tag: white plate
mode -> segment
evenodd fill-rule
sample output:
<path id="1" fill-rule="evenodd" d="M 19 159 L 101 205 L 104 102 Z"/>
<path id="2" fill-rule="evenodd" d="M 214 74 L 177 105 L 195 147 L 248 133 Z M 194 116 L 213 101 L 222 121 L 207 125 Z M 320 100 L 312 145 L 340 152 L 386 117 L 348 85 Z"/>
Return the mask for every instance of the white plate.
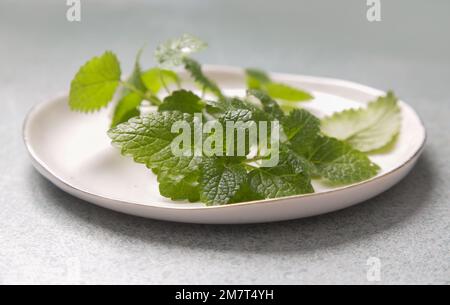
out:
<path id="1" fill-rule="evenodd" d="M 334 188 L 315 183 L 316 194 L 296 196 L 223 206 L 207 207 L 200 203 L 173 202 L 159 195 L 158 187 L 155 177 L 144 165 L 135 163 L 129 158 L 122 157 L 117 149 L 112 147 L 106 133 L 110 120 L 110 109 L 87 115 L 69 111 L 66 95 L 38 105 L 31 110 L 24 123 L 24 140 L 34 165 L 39 172 L 61 189 L 75 196 L 103 207 L 125 213 L 149 218 L 192 223 L 249 223 L 277 221 L 312 216 L 345 208 L 373 197 L 392 187 L 409 173 L 423 150 L 426 138 L 426 131 L 417 114 L 405 102 L 400 102 L 403 117 L 401 133 L 394 149 L 388 153 L 370 156 L 372 160 L 381 166 L 382 170 L 378 176 L 368 181 L 344 187 Z M 313 92 L 316 99 L 309 103 L 303 103 L 304 107 L 320 116 L 351 107 L 358 107 L 385 93 L 378 90 L 346 81 L 304 76 L 280 74 L 272 74 L 275 80 L 287 83 Z M 244 76 L 241 69 L 226 67 L 209 66 L 205 68 L 205 72 L 230 94 L 241 94 L 244 90 Z"/>

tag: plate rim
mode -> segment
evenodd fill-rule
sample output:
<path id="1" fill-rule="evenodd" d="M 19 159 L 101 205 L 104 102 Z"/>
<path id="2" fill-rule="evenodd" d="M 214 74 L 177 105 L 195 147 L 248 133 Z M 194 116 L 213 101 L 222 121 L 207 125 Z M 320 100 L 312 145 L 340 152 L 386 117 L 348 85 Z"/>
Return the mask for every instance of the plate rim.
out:
<path id="1" fill-rule="evenodd" d="M 267 204 L 287 200 L 326 196 L 338 192 L 360 187 L 379 180 L 383 180 L 401 170 L 419 157 L 424 150 L 428 139 L 428 133 L 423 120 L 417 112 L 408 104 L 400 100 L 403 105 L 409 107 L 417 117 L 424 133 L 420 147 L 415 151 L 413 155 L 400 165 L 382 174 L 360 182 L 336 188 L 336 189 L 309 194 L 285 196 L 286 197 L 257 200 L 224 205 L 217 205 L 197 207 L 181 206 L 161 206 L 117 199 L 106 197 L 77 188 L 59 176 L 53 171 L 38 157 L 29 140 L 27 134 L 28 126 L 32 117 L 40 108 L 64 98 L 68 98 L 68 92 L 55 94 L 52 98 L 47 99 L 43 102 L 38 102 L 29 109 L 24 119 L 22 126 L 22 138 L 33 165 L 44 177 L 60 188 L 58 183 L 62 183 L 65 187 L 73 191 L 73 193 L 80 193 L 87 198 L 93 198 L 94 200 L 113 201 L 118 204 L 125 205 L 135 205 L 146 208 L 152 208 L 164 210 L 186 210 L 193 211 L 198 210 L 227 209 L 245 206 Z M 290 79 L 299 81 L 299 77 L 304 81 L 324 83 L 336 86 L 341 86 L 365 92 L 370 91 L 370 94 L 377 95 L 385 94 L 386 92 L 364 85 L 351 81 L 333 78 L 295 74 L 271 72 L 269 74 L 276 78 Z M 243 68 L 233 66 L 211 65 L 205 65 L 204 70 L 208 73 L 214 72 L 229 73 L 242 73 Z"/>

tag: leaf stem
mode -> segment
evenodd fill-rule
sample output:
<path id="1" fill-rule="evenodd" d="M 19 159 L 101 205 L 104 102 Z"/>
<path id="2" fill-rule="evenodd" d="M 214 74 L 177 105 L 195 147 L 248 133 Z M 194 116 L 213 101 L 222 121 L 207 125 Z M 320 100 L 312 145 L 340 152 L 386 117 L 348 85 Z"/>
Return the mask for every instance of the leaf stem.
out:
<path id="1" fill-rule="evenodd" d="M 139 94 L 142 97 L 144 97 L 144 92 L 140 90 L 133 85 L 129 83 L 124 81 L 120 81 L 120 84 L 127 89 L 134 92 L 135 93 Z"/>
<path id="2" fill-rule="evenodd" d="M 141 98 L 150 102 L 154 105 L 157 106 L 161 104 L 161 102 L 157 96 L 152 93 L 151 92 L 151 91 L 144 92 L 133 85 L 129 83 L 124 81 L 120 81 L 120 84 L 125 88 L 139 95 Z"/>
<path id="3" fill-rule="evenodd" d="M 164 79 L 163 74 L 161 70 L 159 70 L 159 75 L 161 83 L 162 84 L 164 88 L 167 93 L 168 94 L 170 95 L 171 93 Z"/>

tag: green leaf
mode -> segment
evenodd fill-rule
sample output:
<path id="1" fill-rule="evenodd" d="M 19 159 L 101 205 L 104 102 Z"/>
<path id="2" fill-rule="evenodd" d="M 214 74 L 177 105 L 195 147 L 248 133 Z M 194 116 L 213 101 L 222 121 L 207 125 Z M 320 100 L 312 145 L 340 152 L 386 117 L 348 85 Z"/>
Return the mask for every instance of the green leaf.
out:
<path id="1" fill-rule="evenodd" d="M 136 56 L 133 72 L 127 80 L 127 83 L 131 85 L 135 88 L 143 92 L 147 91 L 146 90 L 145 84 L 143 83 L 142 78 L 142 69 L 140 63 L 141 58 L 143 50 L 144 49 L 140 49 Z M 125 87 L 124 90 L 124 96 L 128 93 L 135 92 Z"/>
<path id="2" fill-rule="evenodd" d="M 227 121 L 235 122 L 235 123 L 239 121 L 244 122 L 248 122 L 253 120 L 253 114 L 251 110 L 245 109 L 238 109 L 234 110 L 230 110 L 224 113 L 224 115 L 220 118 L 223 123 Z"/>
<path id="3" fill-rule="evenodd" d="M 111 101 L 120 82 L 121 71 L 119 62 L 115 54 L 109 51 L 104 53 L 101 57 L 95 57 L 82 66 L 71 83 L 69 102 L 71 109 L 86 112 L 94 111 L 106 106 Z"/>
<path id="4" fill-rule="evenodd" d="M 199 175 L 198 171 L 194 171 L 189 175 L 184 176 L 181 180 L 174 179 L 170 177 L 160 175 L 158 178 L 160 194 L 165 197 L 169 198 L 173 200 L 183 200 L 187 199 L 191 202 L 196 202 L 200 200 L 200 192 Z"/>
<path id="5" fill-rule="evenodd" d="M 323 177 L 336 184 L 342 184 L 359 182 L 371 178 L 377 174 L 379 167 L 371 162 L 367 156 L 361 152 L 354 149 L 349 145 L 336 139 L 327 137 L 320 135 L 320 120 L 310 113 L 305 110 L 295 109 L 282 121 L 283 129 L 289 141 L 290 145 L 295 152 L 309 160 L 313 166 L 310 171 L 318 175 Z"/>
<path id="6" fill-rule="evenodd" d="M 249 173 L 250 187 L 255 193 L 264 198 L 276 198 L 295 195 L 314 193 L 314 191 L 306 178 L 300 174 L 273 174 L 264 168 L 260 168 L 254 170 Z"/>
<path id="7" fill-rule="evenodd" d="M 159 107 L 159 111 L 174 111 L 176 110 L 184 113 L 188 113 L 192 114 L 197 113 L 201 113 L 204 107 L 204 105 L 200 98 L 191 91 L 182 90 L 178 90 L 173 92 L 170 96 L 166 97 L 163 102 Z"/>
<path id="8" fill-rule="evenodd" d="M 180 81 L 179 76 L 174 72 L 170 70 L 157 68 L 152 68 L 142 73 L 142 81 L 147 89 L 151 91 L 153 94 L 157 94 L 163 87 L 174 83 L 179 85 Z"/>
<path id="9" fill-rule="evenodd" d="M 178 66 L 182 64 L 185 57 L 191 54 L 202 50 L 206 48 L 207 44 L 196 37 L 188 34 L 185 34 L 180 37 L 176 39 L 169 40 L 160 45 L 156 48 L 155 55 L 156 60 L 161 66 L 168 67 Z"/>
<path id="10" fill-rule="evenodd" d="M 276 99 L 280 99 L 286 101 L 298 102 L 310 100 L 314 98 L 311 94 L 307 92 L 293 87 L 285 84 L 272 81 L 268 74 L 263 71 L 256 69 L 246 69 L 246 77 L 247 87 L 250 89 L 257 89 L 265 91 L 271 98 Z"/>
<path id="11" fill-rule="evenodd" d="M 246 202 L 265 199 L 264 197 L 254 192 L 251 188 L 248 179 L 241 185 L 241 186 L 237 193 L 235 195 L 230 201 L 229 203 L 233 203 Z"/>
<path id="12" fill-rule="evenodd" d="M 311 180 L 309 175 L 308 162 L 290 150 L 286 150 L 280 153 L 280 161 L 277 166 L 269 168 L 260 168 L 252 170 L 248 175 L 249 183 L 251 190 L 263 198 L 275 198 L 294 195 L 314 193 L 314 190 L 311 184 Z"/>
<path id="13" fill-rule="evenodd" d="M 379 97 L 376 101 L 369 103 L 368 108 L 352 109 L 337 113 L 330 117 L 325 118 L 322 122 L 322 131 L 329 136 L 337 138 L 345 141 L 358 150 L 365 152 L 381 149 L 390 143 L 397 136 L 400 131 L 401 123 L 401 112 L 398 104 L 397 99 L 393 93 L 389 92 L 385 97 Z"/>
<path id="14" fill-rule="evenodd" d="M 313 115 L 307 111 L 302 109 L 295 109 L 288 114 L 282 121 L 283 130 L 288 140 L 291 144 L 294 150 L 301 155 L 305 155 L 311 148 L 314 144 L 320 132 L 320 120 Z"/>
<path id="15" fill-rule="evenodd" d="M 224 154 L 228 155 L 239 155 L 240 148 L 244 150 L 240 153 L 247 156 L 251 150 L 250 143 L 250 134 L 251 124 L 258 122 L 254 118 L 252 111 L 247 109 L 238 109 L 234 110 L 228 110 L 219 118 L 219 122 L 222 124 L 224 132 L 223 138 L 224 142 L 223 141 Z M 228 135 L 226 131 L 228 121 L 234 123 L 234 128 L 235 130 L 233 138 L 233 143 L 228 143 L 227 141 Z M 238 139 L 238 134 L 243 134 L 245 138 L 240 140 L 246 144 L 241 143 Z M 254 129 L 257 133 L 258 128 L 257 124 L 254 124 L 255 129 Z"/>
<path id="16" fill-rule="evenodd" d="M 294 88 L 285 84 L 272 82 L 265 85 L 264 87 L 267 92 L 272 98 L 295 102 L 308 101 L 314 98 L 311 94 L 305 91 Z"/>
<path id="17" fill-rule="evenodd" d="M 246 70 L 246 80 L 248 89 L 262 89 L 263 85 L 264 85 L 271 82 L 270 78 L 264 71 L 256 69 L 250 68 Z"/>
<path id="18" fill-rule="evenodd" d="M 223 97 L 223 95 L 220 89 L 215 82 L 209 79 L 203 72 L 200 64 L 196 61 L 190 58 L 185 57 L 183 60 L 185 67 L 186 70 L 189 71 L 192 77 L 202 88 L 207 90 L 211 92 L 215 95 L 219 97 Z"/>
<path id="19" fill-rule="evenodd" d="M 111 127 L 115 127 L 117 125 L 127 121 L 133 117 L 139 116 L 140 112 L 138 109 L 142 101 L 142 97 L 134 92 L 126 95 L 121 98 L 115 108 L 112 121 L 111 123 Z"/>
<path id="20" fill-rule="evenodd" d="M 374 163 L 363 153 L 354 149 L 348 144 L 337 139 L 324 136 L 321 136 L 317 138 L 315 143 L 310 152 L 306 157 L 308 159 L 314 164 L 316 172 L 321 176 L 327 179 L 334 184 L 349 184 L 367 180 L 377 175 L 380 168 Z"/>
<path id="21" fill-rule="evenodd" d="M 263 106 L 263 110 L 274 118 L 277 119 L 281 119 L 284 117 L 284 113 L 276 101 L 271 98 L 267 93 L 261 90 L 254 89 L 248 90 L 248 95 L 256 96 L 257 100 L 258 98 Z"/>
<path id="22" fill-rule="evenodd" d="M 131 156 L 135 162 L 144 164 L 158 175 L 158 180 L 161 184 L 160 187 L 162 194 L 175 200 L 184 199 L 194 200 L 199 195 L 194 193 L 199 189 L 194 187 L 195 182 L 195 177 L 199 178 L 199 168 L 201 157 L 191 156 L 177 156 L 172 153 L 171 144 L 174 139 L 179 135 L 170 131 L 175 122 L 186 121 L 191 127 L 193 131 L 193 118 L 190 114 L 185 114 L 175 111 L 171 112 L 152 113 L 146 116 L 134 118 L 125 123 L 119 125 L 109 131 L 108 135 L 112 139 L 112 143 L 120 148 L 123 155 Z M 171 187 L 167 186 L 172 183 Z"/>
<path id="23" fill-rule="evenodd" d="M 108 135 L 112 139 L 112 143 L 120 147 L 122 154 L 132 156 L 137 163 L 142 163 L 146 164 L 148 168 L 154 169 L 157 164 L 159 169 L 158 161 L 155 163 L 155 156 L 160 154 L 164 156 L 171 157 L 170 144 L 177 135 L 171 132 L 172 125 L 180 121 L 185 121 L 191 125 L 193 120 L 192 116 L 187 114 L 183 114 L 179 112 L 163 112 L 159 113 L 151 113 L 145 116 L 133 119 L 125 123 L 119 125 L 109 130 Z M 156 160 L 161 160 L 159 156 Z"/>
<path id="24" fill-rule="evenodd" d="M 284 173 L 288 172 L 292 172 L 296 174 L 304 174 L 305 178 L 311 180 L 310 178 L 313 170 L 313 165 L 304 157 L 298 154 L 287 145 L 283 143 L 280 147 L 279 162 L 277 166 L 278 170 Z M 275 173 L 275 171 L 272 172 Z"/>
<path id="25" fill-rule="evenodd" d="M 159 163 L 158 170 L 154 170 L 158 177 L 159 189 L 162 196 L 170 198 L 173 200 L 180 200 L 187 199 L 192 202 L 198 201 L 200 198 L 200 175 L 201 157 L 192 157 L 174 158 L 170 153 L 165 153 L 161 154 L 158 154 L 159 160 L 155 156 L 154 163 Z"/>
<path id="26" fill-rule="evenodd" d="M 113 127 L 119 124 L 127 121 L 131 118 L 139 115 L 140 113 L 138 108 L 142 101 L 142 97 L 137 93 L 133 91 L 128 88 L 123 88 L 122 96 L 115 108 L 111 125 Z M 142 72 L 140 64 L 140 60 L 142 52 L 142 48 L 137 54 L 135 62 L 134 69 L 130 77 L 128 78 L 127 83 L 137 89 L 145 92 L 145 87 L 141 79 L 141 74 Z"/>
<path id="27" fill-rule="evenodd" d="M 201 192 L 201 201 L 204 202 L 208 205 L 222 205 L 230 203 L 239 191 L 246 180 L 247 173 L 245 168 L 242 164 L 230 162 L 230 158 L 203 158 L 201 176 L 201 183 L 202 187 Z"/>
<path id="28" fill-rule="evenodd" d="M 207 101 L 207 111 L 211 113 L 216 113 L 223 114 L 228 111 L 239 110 L 248 110 L 252 113 L 252 117 L 255 122 L 264 121 L 271 121 L 271 116 L 265 112 L 260 108 L 252 103 L 246 100 L 242 100 L 234 97 L 224 97 L 216 101 Z"/>
<path id="29" fill-rule="evenodd" d="M 155 53 L 159 66 L 143 72 L 139 62 L 142 51 L 138 53 L 133 72 L 127 82 L 122 82 L 120 66 L 116 56 L 111 52 L 105 52 L 102 56 L 93 58 L 81 67 L 71 84 L 69 103 L 72 109 L 87 112 L 105 107 L 112 99 L 120 83 L 124 87 L 115 110 L 111 128 L 108 133 L 114 145 L 119 147 L 122 154 L 133 158 L 135 162 L 144 164 L 156 174 L 161 196 L 177 200 L 202 201 L 208 205 L 220 205 L 261 199 L 313 193 L 311 177 L 322 178 L 333 184 L 349 184 L 369 179 L 375 176 L 380 169 L 362 152 L 386 148 L 389 143 L 393 143 L 400 130 L 400 110 L 395 96 L 391 93 L 369 104 L 366 109 L 348 110 L 324 119 L 322 128 L 321 121 L 306 110 L 293 109 L 297 104 L 291 103 L 313 99 L 311 94 L 282 83 L 272 81 L 269 75 L 263 71 L 255 69 L 246 69 L 248 93 L 245 99 L 225 97 L 217 84 L 203 73 L 201 65 L 189 56 L 207 45 L 191 35 L 185 35 L 178 39 L 168 41 L 158 47 Z M 278 120 L 282 128 L 279 145 L 271 144 L 270 148 L 279 148 L 279 161 L 275 167 L 265 167 L 264 161 L 277 156 L 271 150 L 270 156 L 259 140 L 259 145 L 246 139 L 261 130 L 253 126 L 236 124 L 234 138 L 235 143 L 227 143 L 227 133 L 221 134 L 219 128 L 229 122 L 257 122 Z M 163 67 L 183 65 L 203 92 L 210 92 L 217 96 L 215 100 L 205 100 L 190 91 L 181 89 L 178 74 Z M 219 125 L 214 125 L 208 138 L 196 129 L 195 113 L 202 113 L 202 119 L 216 118 Z M 160 108 L 158 112 L 139 117 L 139 106 L 144 98 Z M 172 127 L 180 127 L 197 133 L 181 137 L 179 132 L 172 133 Z M 177 154 L 173 152 L 182 139 L 184 146 L 189 140 L 188 148 Z M 197 144 L 211 148 L 216 155 L 197 151 Z M 169 95 L 162 102 L 157 95 L 164 86 Z M 229 151 L 239 152 L 238 156 L 220 156 Z M 175 83 L 179 89 L 172 92 L 167 87 Z M 203 135 L 205 142 L 197 143 L 199 133 Z M 236 135 L 245 135 L 245 143 L 237 139 Z M 252 150 L 257 156 L 248 156 Z M 272 129 L 267 136 L 273 135 Z M 188 123 L 183 126 L 178 123 Z"/>

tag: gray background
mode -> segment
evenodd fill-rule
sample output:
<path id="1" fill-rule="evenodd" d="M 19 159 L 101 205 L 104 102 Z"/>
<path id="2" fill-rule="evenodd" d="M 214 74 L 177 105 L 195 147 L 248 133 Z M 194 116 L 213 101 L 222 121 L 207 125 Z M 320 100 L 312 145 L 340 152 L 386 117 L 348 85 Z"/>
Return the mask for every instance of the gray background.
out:
<path id="1" fill-rule="evenodd" d="M 365 1 L 285 1 L 228 0 L 218 1 L 191 0 L 173 1 L 82 1 L 82 23 L 70 23 L 65 20 L 66 1 L 34 1 L 0 0 L 0 103 L 2 111 L 0 122 L 0 283 L 61 283 L 238 284 L 365 283 L 368 257 L 380 257 L 382 265 L 382 283 L 450 283 L 450 233 L 449 180 L 450 50 L 450 4 L 449 0 L 419 1 L 382 0 L 382 23 L 367 23 Z M 418 111 L 428 126 L 429 141 L 425 152 L 412 174 L 397 186 L 379 197 L 352 208 L 320 217 L 272 224 L 221 226 L 177 224 L 130 217 L 96 207 L 63 193 L 44 179 L 32 168 L 21 139 L 21 124 L 28 109 L 33 105 L 68 89 L 71 78 L 85 60 L 108 49 L 114 50 L 122 60 L 124 71 L 129 71 L 137 49 L 147 42 L 146 65 L 152 64 L 150 50 L 159 42 L 184 32 L 194 33 L 210 42 L 210 48 L 199 57 L 206 63 L 261 67 L 267 70 L 343 78 L 383 89 L 392 88 Z"/>

